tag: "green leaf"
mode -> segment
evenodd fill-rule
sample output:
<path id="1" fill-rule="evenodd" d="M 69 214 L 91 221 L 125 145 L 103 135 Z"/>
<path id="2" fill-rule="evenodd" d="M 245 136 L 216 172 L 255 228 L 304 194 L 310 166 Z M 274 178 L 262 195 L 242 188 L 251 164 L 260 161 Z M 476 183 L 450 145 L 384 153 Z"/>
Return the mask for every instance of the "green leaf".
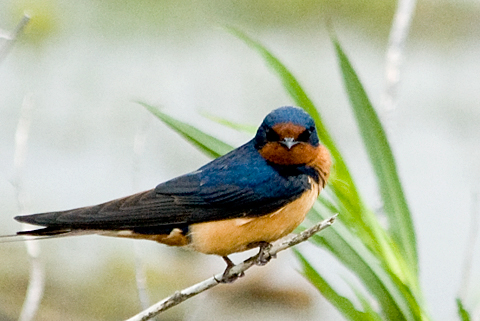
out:
<path id="1" fill-rule="evenodd" d="M 321 141 L 329 148 L 334 145 L 332 140 L 326 129 L 318 112 L 313 103 L 301 86 L 298 81 L 283 63 L 282 63 L 267 49 L 257 41 L 254 40 L 238 29 L 232 27 L 228 27 L 227 30 L 234 35 L 243 41 L 258 52 L 273 71 L 276 72 L 284 87 L 298 106 L 306 110 L 315 120 Z"/>
<path id="2" fill-rule="evenodd" d="M 236 130 L 250 134 L 255 134 L 257 130 L 258 129 L 254 126 L 249 125 L 245 124 L 242 124 L 223 118 L 217 116 L 206 112 L 201 112 L 201 115 L 208 119 L 225 126 Z"/>
<path id="3" fill-rule="evenodd" d="M 339 294 L 311 265 L 300 252 L 294 251 L 302 266 L 302 273 L 322 294 L 332 305 L 348 319 L 353 320 L 363 320 L 368 321 L 372 320 L 369 316 L 362 312 L 357 310 L 354 304 L 347 298 Z"/>
<path id="4" fill-rule="evenodd" d="M 470 321 L 471 319 L 469 312 L 465 309 L 463 304 L 460 298 L 458 298 L 456 299 L 458 315 L 460 316 L 460 320 L 465 321 Z"/>
<path id="5" fill-rule="evenodd" d="M 390 230 L 393 239 L 397 244 L 403 255 L 417 276 L 418 262 L 416 246 L 416 239 L 413 225 L 410 213 L 398 175 L 394 158 L 385 133 L 378 117 L 355 71 L 336 38 L 332 36 L 333 41 L 340 64 L 346 89 L 368 154 L 377 177 L 380 191 L 384 204 L 385 211 L 389 219 Z"/>
<path id="6" fill-rule="evenodd" d="M 167 125 L 178 133 L 208 156 L 214 158 L 216 158 L 227 153 L 233 149 L 233 147 L 214 137 L 205 133 L 202 131 L 190 125 L 180 121 L 164 113 L 158 108 L 142 102 L 137 102 L 143 106 Z"/>
<path id="7" fill-rule="evenodd" d="M 281 61 L 272 54 L 267 48 L 238 29 L 232 27 L 228 27 L 227 30 L 234 35 L 243 41 L 252 48 L 259 53 L 269 67 L 276 73 L 282 84 L 297 106 L 303 108 L 306 112 L 310 114 L 315 121 L 320 139 L 323 143 L 331 152 L 333 157 L 345 167 L 341 158 L 341 156 L 327 130 L 317 109 L 296 78 Z"/>
<path id="8" fill-rule="evenodd" d="M 383 319 L 375 310 L 372 305 L 367 298 L 361 291 L 351 284 L 350 283 L 350 287 L 354 292 L 356 296 L 359 300 L 365 312 L 368 316 L 368 320 L 375 321 L 383 321 Z"/>
<path id="9" fill-rule="evenodd" d="M 359 239 L 352 230 L 347 228 L 342 221 L 338 221 L 328 229 L 328 231 L 319 235 L 314 235 L 310 240 L 314 243 L 323 246 L 335 256 L 361 280 L 363 284 L 377 300 L 386 319 L 391 320 L 422 320 L 422 313 L 417 301 L 413 295 L 405 285 L 389 270 L 387 265 L 383 264 Z M 317 201 L 310 212 L 310 214 L 320 220 L 325 216 L 331 215 L 331 213 L 321 213 L 322 205 Z"/>

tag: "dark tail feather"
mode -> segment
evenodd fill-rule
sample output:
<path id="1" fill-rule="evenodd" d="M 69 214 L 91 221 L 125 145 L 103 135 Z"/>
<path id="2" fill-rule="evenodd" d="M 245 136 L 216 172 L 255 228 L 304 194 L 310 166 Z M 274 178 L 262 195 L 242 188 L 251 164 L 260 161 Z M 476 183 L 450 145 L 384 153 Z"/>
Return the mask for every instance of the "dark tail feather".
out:
<path id="1" fill-rule="evenodd" d="M 54 238 L 79 235 L 89 235 L 98 233 L 98 230 L 88 230 L 76 229 L 69 226 L 48 226 L 53 223 L 56 223 L 56 218 L 63 212 L 50 212 L 46 213 L 16 216 L 14 219 L 20 222 L 35 225 L 41 225 L 45 226 L 37 229 L 22 231 L 20 231 L 13 235 L 0 235 L 0 243 L 14 242 Z"/>
<path id="2" fill-rule="evenodd" d="M 14 219 L 20 222 L 35 225 L 42 225 L 47 226 L 55 222 L 59 214 L 59 212 L 51 212 L 49 213 L 35 214 L 27 215 L 23 215 L 14 217 Z"/>
<path id="3" fill-rule="evenodd" d="M 68 233 L 72 231 L 71 229 L 61 228 L 50 227 L 47 227 L 43 228 L 34 230 L 22 231 L 17 232 L 17 235 L 22 236 L 20 235 L 35 236 L 52 236 L 64 234 Z"/>
<path id="4" fill-rule="evenodd" d="M 43 228 L 41 229 L 25 231 L 20 231 L 13 235 L 0 235 L 0 243 L 5 243 L 26 241 L 48 239 L 79 235 L 96 234 L 91 231 L 84 231 L 65 229 Z"/>
<path id="5" fill-rule="evenodd" d="M 0 235 L 0 243 L 5 243 L 9 242 L 22 241 L 19 239 L 19 235 L 15 234 L 11 235 Z"/>
<path id="6" fill-rule="evenodd" d="M 38 237 L 32 236 L 31 238 L 27 238 L 23 235 L 19 235 L 18 234 L 14 235 L 0 235 L 0 243 L 7 243 L 20 242 L 27 241 L 36 240 L 44 238 L 50 238 L 48 237 Z"/>
<path id="7" fill-rule="evenodd" d="M 17 234 L 13 235 L 0 235 L 0 243 L 9 243 L 36 240 L 48 238 L 52 238 L 64 236 L 66 236 L 69 234 L 60 234 L 48 236 L 46 235 L 41 235 L 25 234 L 29 232 L 18 232 Z"/>
<path id="8" fill-rule="evenodd" d="M 36 214 L 16 216 L 14 219 L 20 222 L 35 225 L 43 225 L 47 227 L 45 227 L 33 230 L 21 231 L 17 232 L 17 235 L 40 236 L 51 236 L 63 234 L 68 233 L 72 231 L 72 229 L 67 227 L 49 226 L 53 221 L 54 223 L 57 216 L 58 216 L 57 212 L 52 212 L 50 213 Z"/>

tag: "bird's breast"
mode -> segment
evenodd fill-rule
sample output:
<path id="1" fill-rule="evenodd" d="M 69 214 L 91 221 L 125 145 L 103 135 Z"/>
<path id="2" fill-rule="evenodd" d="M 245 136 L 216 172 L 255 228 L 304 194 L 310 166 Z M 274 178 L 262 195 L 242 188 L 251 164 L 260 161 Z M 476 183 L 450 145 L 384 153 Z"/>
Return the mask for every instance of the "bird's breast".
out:
<path id="1" fill-rule="evenodd" d="M 292 232 L 303 220 L 317 198 L 320 191 L 319 185 L 310 179 L 311 188 L 305 191 L 300 197 L 274 212 L 258 217 L 250 217 L 230 219 L 193 224 L 190 227 L 190 246 L 195 250 L 207 254 L 216 254 L 221 256 L 225 256 L 233 253 L 247 250 L 258 245 L 259 242 L 272 242 Z"/>

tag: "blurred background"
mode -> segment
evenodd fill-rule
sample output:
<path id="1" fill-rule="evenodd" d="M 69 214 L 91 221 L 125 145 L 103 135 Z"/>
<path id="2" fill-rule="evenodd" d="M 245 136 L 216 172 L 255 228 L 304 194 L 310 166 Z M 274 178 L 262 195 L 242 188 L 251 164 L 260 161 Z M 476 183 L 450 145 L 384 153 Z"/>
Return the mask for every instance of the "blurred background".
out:
<path id="1" fill-rule="evenodd" d="M 255 52 L 222 28 L 226 25 L 237 26 L 265 44 L 291 69 L 318 105 L 355 178 L 373 208 L 381 206 L 372 173 L 350 111 L 326 25 L 329 19 L 381 116 L 385 114 L 380 105 L 385 84 L 384 73 L 387 39 L 396 3 L 389 0 L 366 1 L 362 0 L 337 1 L 265 0 L 133 1 L 0 0 L 0 30 L 13 30 L 26 11 L 33 18 L 7 57 L 0 64 L 0 234 L 11 234 L 21 228 L 12 218 L 20 213 L 14 173 L 15 134 L 22 106 L 31 106 L 31 130 L 26 161 L 21 174 L 27 212 L 55 211 L 99 203 L 151 188 L 162 181 L 193 170 L 209 161 L 134 101 L 145 101 L 238 147 L 251 137 L 218 125 L 202 116 L 207 113 L 256 127 L 271 109 L 292 103 L 278 81 Z M 419 245 L 421 279 L 429 310 L 436 321 L 456 319 L 455 301 L 465 277 L 462 271 L 467 250 L 480 245 L 468 241 L 469 232 L 480 212 L 478 202 L 480 190 L 480 2 L 472 0 L 419 0 L 405 52 L 397 107 L 387 125 L 404 188 L 413 214 Z M 46 291 L 36 320 L 118 320 L 128 318 L 140 310 L 134 275 L 135 254 L 144 260 L 151 302 L 224 270 L 221 258 L 201 255 L 148 242 L 89 236 L 41 241 L 42 258 L 46 266 Z M 294 257 L 285 252 L 267 267 L 248 270 L 246 277 L 231 285 L 220 286 L 166 312 L 159 320 L 234 320 L 254 318 L 260 320 L 343 320 L 340 316 L 296 270 Z M 15 320 L 19 315 L 28 282 L 29 260 L 23 243 L 0 243 L 0 320 Z M 464 302 L 472 309 L 479 306 L 480 255 L 475 255 Z M 329 277 L 342 279 L 327 253 L 318 258 L 318 268 Z M 134 140 L 145 136 L 144 153 L 135 157 Z M 253 253 L 232 256 L 237 262 Z"/>

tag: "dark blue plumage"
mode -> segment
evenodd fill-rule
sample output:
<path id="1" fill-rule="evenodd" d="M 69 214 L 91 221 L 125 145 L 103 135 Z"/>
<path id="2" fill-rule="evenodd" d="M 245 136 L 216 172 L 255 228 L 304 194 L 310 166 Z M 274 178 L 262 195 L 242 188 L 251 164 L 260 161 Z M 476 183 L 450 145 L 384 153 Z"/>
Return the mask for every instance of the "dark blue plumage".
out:
<path id="1" fill-rule="evenodd" d="M 301 109 L 299 108 L 289 106 L 286 106 L 278 108 L 266 116 L 261 125 L 260 128 L 270 128 L 277 124 L 284 123 L 291 123 L 302 126 L 305 128 L 315 127 L 315 124 L 311 116 Z M 318 144 L 318 138 L 317 141 Z"/>
<path id="2" fill-rule="evenodd" d="M 306 112 L 297 108 L 287 106 L 285 107 L 280 107 L 273 112 L 266 116 L 264 120 L 260 126 L 254 139 L 256 148 L 259 149 L 263 147 L 268 141 L 268 134 L 272 132 L 272 128 L 277 124 L 288 123 L 304 127 L 309 134 L 309 139 L 308 143 L 314 146 L 318 146 L 319 142 L 314 121 Z"/>

